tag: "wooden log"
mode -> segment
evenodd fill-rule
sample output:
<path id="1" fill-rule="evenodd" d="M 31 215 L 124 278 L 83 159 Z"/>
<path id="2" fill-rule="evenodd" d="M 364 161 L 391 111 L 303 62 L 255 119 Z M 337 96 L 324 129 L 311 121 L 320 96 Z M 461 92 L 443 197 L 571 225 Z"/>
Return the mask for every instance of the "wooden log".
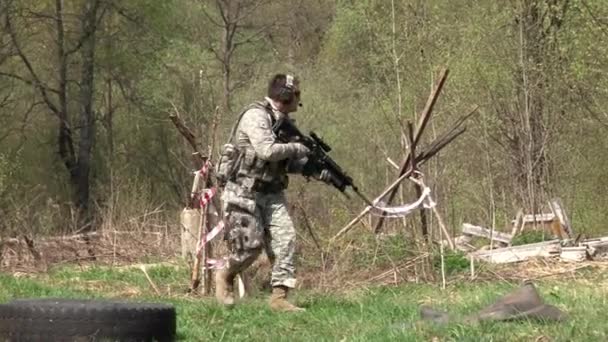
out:
<path id="1" fill-rule="evenodd" d="M 474 236 L 481 237 L 500 242 L 506 245 L 510 243 L 512 239 L 512 235 L 501 232 L 478 226 L 466 223 L 463 223 L 462 229 L 462 233 L 466 235 L 470 235 Z"/>
<path id="2" fill-rule="evenodd" d="M 561 249 L 560 240 L 552 240 L 543 242 L 518 246 L 508 247 L 474 252 L 470 254 L 477 259 L 492 263 L 510 263 L 522 261 L 535 257 L 550 257 L 560 255 Z"/>

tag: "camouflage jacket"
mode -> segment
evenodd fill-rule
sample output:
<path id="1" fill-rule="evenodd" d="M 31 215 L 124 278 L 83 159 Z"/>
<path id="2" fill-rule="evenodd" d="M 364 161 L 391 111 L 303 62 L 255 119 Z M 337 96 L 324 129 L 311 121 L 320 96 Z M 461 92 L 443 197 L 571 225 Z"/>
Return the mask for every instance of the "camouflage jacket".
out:
<path id="1" fill-rule="evenodd" d="M 237 172 L 237 180 L 245 178 L 252 178 L 256 180 L 256 191 L 263 191 L 261 186 L 274 192 L 287 188 L 288 182 L 287 172 L 299 172 L 303 161 L 298 156 L 298 147 L 291 143 L 283 143 L 279 141 L 272 127 L 285 115 L 272 107 L 268 98 L 266 100 L 252 104 L 245 111 L 240 120 L 235 133 L 235 144 L 242 154 L 240 165 Z"/>

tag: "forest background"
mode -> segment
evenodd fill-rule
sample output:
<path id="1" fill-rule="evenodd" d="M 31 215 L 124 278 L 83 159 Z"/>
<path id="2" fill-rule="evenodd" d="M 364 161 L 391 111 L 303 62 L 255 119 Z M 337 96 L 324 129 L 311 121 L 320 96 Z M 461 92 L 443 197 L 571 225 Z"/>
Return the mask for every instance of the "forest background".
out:
<path id="1" fill-rule="evenodd" d="M 201 140 L 201 148 L 216 157 L 241 107 L 264 96 L 269 77 L 278 72 L 297 74 L 301 80 L 303 107 L 294 115 L 303 131 L 314 130 L 333 147 L 332 155 L 370 198 L 375 196 L 397 177 L 387 158 L 399 164 L 407 151 L 406 124 L 417 120 L 443 66 L 451 70 L 421 144 L 425 145 L 477 105 L 479 109 L 467 122 L 467 131 L 421 169 L 451 233 L 456 234 L 464 221 L 506 231 L 519 208 L 528 213 L 547 211 L 547 199 L 561 197 L 576 232 L 594 235 L 606 231 L 608 144 L 608 78 L 608 2 L 597 0 L 424 1 L 360 0 L 134 0 L 124 1 L 102 0 L 0 0 L 0 232 L 1 236 L 63 234 L 102 229 L 170 231 L 179 236 L 179 211 L 185 206 L 192 182 L 191 150 L 168 117 L 177 112 Z M 310 226 L 324 243 L 365 207 L 355 196 L 349 199 L 330 187 L 293 176 L 288 196 L 303 246 L 314 250 L 314 243 L 303 226 Z M 385 231 L 405 235 L 402 246 L 418 238 L 418 215 L 390 221 Z M 353 251 L 370 248 L 371 233 L 350 233 L 349 242 Z M 404 187 L 397 201 L 410 202 L 416 197 L 412 188 Z"/>

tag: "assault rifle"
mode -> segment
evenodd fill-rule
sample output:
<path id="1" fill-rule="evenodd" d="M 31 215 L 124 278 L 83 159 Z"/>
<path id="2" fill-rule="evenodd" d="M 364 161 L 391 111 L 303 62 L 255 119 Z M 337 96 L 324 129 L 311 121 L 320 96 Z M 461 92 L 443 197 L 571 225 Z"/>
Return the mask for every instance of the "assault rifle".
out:
<path id="1" fill-rule="evenodd" d="M 284 118 L 275 125 L 275 133 L 279 139 L 284 142 L 297 142 L 301 143 L 308 148 L 311 152 L 308 157 L 308 161 L 304 166 L 303 175 L 308 177 L 312 176 L 316 176 L 330 184 L 346 195 L 345 191 L 347 187 L 351 187 L 353 191 L 369 205 L 373 204 L 362 194 L 354 183 L 353 180 L 328 154 L 332 148 L 311 130 L 310 135 L 305 135 L 297 128 L 292 120 L 288 118 Z"/>

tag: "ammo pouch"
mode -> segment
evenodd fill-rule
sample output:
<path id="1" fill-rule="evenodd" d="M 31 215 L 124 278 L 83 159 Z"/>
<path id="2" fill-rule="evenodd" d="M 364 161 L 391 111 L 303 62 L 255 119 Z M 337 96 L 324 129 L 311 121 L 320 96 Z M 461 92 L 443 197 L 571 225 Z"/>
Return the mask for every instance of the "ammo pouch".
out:
<path id="1" fill-rule="evenodd" d="M 222 194 L 222 199 L 224 207 L 224 213 L 228 213 L 235 210 L 245 212 L 254 215 L 256 210 L 255 193 L 253 189 L 255 181 L 251 178 L 240 179 L 240 184 L 230 181 L 226 185 L 223 193 Z"/>
<path id="2" fill-rule="evenodd" d="M 241 157 L 236 174 L 236 178 L 235 182 L 249 189 L 253 192 L 268 193 L 277 193 L 287 188 L 288 182 L 288 178 L 286 174 L 287 163 L 283 161 L 275 162 L 269 162 L 258 158 L 252 148 L 248 148 L 241 152 Z M 249 183 L 253 180 L 253 184 Z"/>
<path id="3" fill-rule="evenodd" d="M 221 186 L 225 186 L 228 181 L 232 179 L 240 161 L 242 155 L 239 151 L 236 146 L 231 143 L 226 143 L 228 144 L 223 145 L 218 164 L 216 172 L 216 177 L 218 182 Z"/>

